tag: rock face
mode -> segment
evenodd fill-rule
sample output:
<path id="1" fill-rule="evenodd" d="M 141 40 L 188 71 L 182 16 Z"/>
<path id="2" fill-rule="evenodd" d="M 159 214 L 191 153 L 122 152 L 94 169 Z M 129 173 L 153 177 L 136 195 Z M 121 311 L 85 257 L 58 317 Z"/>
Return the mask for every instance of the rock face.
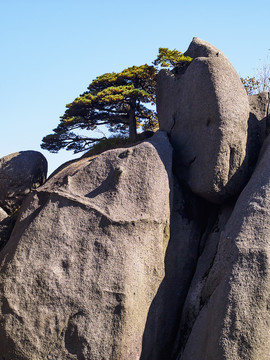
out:
<path id="1" fill-rule="evenodd" d="M 238 75 L 226 57 L 217 48 L 195 37 L 186 54 L 195 58 L 182 74 L 178 74 L 165 70 L 160 71 L 158 79 L 157 96 L 157 107 L 160 129 L 168 132 L 175 151 L 175 166 L 179 179 L 187 184 L 193 192 L 214 203 L 220 203 L 241 191 L 246 181 L 248 164 L 246 160 L 247 129 L 249 114 L 249 108 L 248 97 Z"/>
<path id="2" fill-rule="evenodd" d="M 25 359 L 89 359 L 93 360 L 108 359 L 140 359 L 143 333 L 149 308 L 164 277 L 164 257 L 169 237 L 170 189 L 172 150 L 166 135 L 160 131 L 151 140 L 131 148 L 108 151 L 91 160 L 86 158 L 70 165 L 58 173 L 44 185 L 28 196 L 24 202 L 10 240 L 0 254 L 0 338 L 1 356 L 6 360 Z"/>
<path id="3" fill-rule="evenodd" d="M 187 189 L 180 187 L 175 177 L 173 191 L 173 201 L 170 222 L 170 239 L 165 258 L 165 276 L 150 307 L 144 333 L 142 352 L 140 360 L 148 360 L 153 359 L 157 360 L 172 359 L 173 351 L 183 306 L 192 278 L 194 274 L 200 250 L 200 236 L 205 226 L 206 220 L 203 215 L 205 208 L 205 203 L 192 194 Z"/>
<path id="4" fill-rule="evenodd" d="M 179 322 L 179 327 L 178 334 L 173 353 L 173 358 L 177 358 L 177 355 L 181 354 L 189 337 L 195 321 L 197 318 L 203 305 L 207 302 L 207 298 L 205 298 L 203 290 L 216 255 L 221 235 L 232 212 L 233 208 L 233 204 L 227 204 L 220 208 L 212 211 L 212 216 L 209 216 L 209 221 L 208 226 L 202 238 L 201 245 L 202 252 L 197 262 L 196 270 L 191 283 L 189 289 L 182 312 L 181 320 Z"/>
<path id="5" fill-rule="evenodd" d="M 13 154 L 0 160 L 0 360 L 270 360 L 270 148 L 269 99 L 267 93 L 247 96 L 238 76 L 225 56 L 215 47 L 195 37 L 185 54 L 194 58 L 189 66 L 178 66 L 172 72 L 160 71 L 158 87 L 158 112 L 161 128 L 169 134 L 160 131 L 145 141 L 132 147 L 111 150 L 90 158 L 85 157 L 62 165 L 40 188 L 34 189 L 44 181 L 46 165 L 42 156 L 28 152 Z"/>
<path id="6" fill-rule="evenodd" d="M 200 308 L 183 352 L 178 358 L 182 360 L 222 359 L 231 360 L 268 360 L 270 352 L 270 334 L 269 330 L 270 318 L 269 308 L 270 304 L 270 278 L 269 274 L 270 264 L 270 184 L 270 138 L 268 138 L 255 171 L 250 180 L 237 201 L 231 216 L 221 235 L 214 262 L 203 285 L 197 274 L 195 281 L 200 285 L 200 296 L 196 296 L 200 303 Z M 192 293 L 187 299 L 186 306 L 190 308 Z M 202 279 L 203 268 L 201 267 L 200 275 Z"/>
<path id="7" fill-rule="evenodd" d="M 32 190 L 44 183 L 47 173 L 47 161 L 41 153 L 34 151 L 23 151 L 8 155 L 0 159 L 0 205 L 5 211 L 9 213 L 17 209 L 21 204 L 24 197 Z"/>
<path id="8" fill-rule="evenodd" d="M 265 129 L 267 125 L 266 123 L 266 119 L 268 108 L 269 101 L 268 92 L 267 93 L 266 91 L 261 93 L 253 95 L 249 95 L 248 97 L 250 108 L 250 112 L 256 117 L 257 121 L 263 121 L 264 119 L 264 125 Z"/>

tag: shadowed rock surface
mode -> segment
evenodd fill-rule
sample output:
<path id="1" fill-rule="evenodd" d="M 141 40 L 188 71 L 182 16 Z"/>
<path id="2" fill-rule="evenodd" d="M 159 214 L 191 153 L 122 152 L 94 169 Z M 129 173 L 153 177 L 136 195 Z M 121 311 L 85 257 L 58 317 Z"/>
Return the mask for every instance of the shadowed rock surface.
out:
<path id="1" fill-rule="evenodd" d="M 149 312 L 144 334 L 142 353 L 141 360 L 152 359 L 158 360 L 171 359 L 172 353 L 178 330 L 183 306 L 196 266 L 200 251 L 200 247 L 201 233 L 204 229 L 206 220 L 204 216 L 205 202 L 195 196 L 187 189 L 179 186 L 177 178 L 174 178 L 173 197 L 173 203 L 170 221 L 170 241 L 167 250 L 165 260 L 165 276 L 152 303 Z"/>
<path id="2" fill-rule="evenodd" d="M 22 151 L 8 155 L 0 159 L 0 206 L 8 213 L 12 212 L 20 206 L 24 197 L 33 189 L 35 189 L 45 182 L 47 173 L 47 161 L 43 155 L 36 151 Z"/>
<path id="3" fill-rule="evenodd" d="M 1 221 L 0 222 L 0 252 L 2 249 L 8 241 L 9 239 L 15 224 L 18 216 L 18 211 L 16 211 L 16 212 L 6 217 Z"/>
<path id="4" fill-rule="evenodd" d="M 171 154 L 171 148 L 166 134 L 159 132 L 149 141 L 128 149 L 119 149 L 106 152 L 92 160 L 83 159 L 65 168 L 26 199 L 9 242 L 1 252 L 0 283 L 0 334 L 1 354 L 6 360 L 25 359 L 139 359 L 147 314 L 152 301 L 164 276 L 164 257 L 169 237 Z"/>
<path id="5" fill-rule="evenodd" d="M 202 237 L 201 244 L 202 252 L 197 262 L 196 271 L 193 277 L 185 302 L 182 313 L 181 320 L 179 323 L 179 330 L 173 354 L 175 359 L 178 353 L 182 353 L 195 321 L 205 303 L 209 300 L 204 297 L 203 290 L 210 270 L 213 264 L 217 251 L 221 235 L 232 212 L 234 203 L 225 205 L 220 208 L 213 209 L 212 216 L 209 216 L 209 220 L 208 227 Z"/>

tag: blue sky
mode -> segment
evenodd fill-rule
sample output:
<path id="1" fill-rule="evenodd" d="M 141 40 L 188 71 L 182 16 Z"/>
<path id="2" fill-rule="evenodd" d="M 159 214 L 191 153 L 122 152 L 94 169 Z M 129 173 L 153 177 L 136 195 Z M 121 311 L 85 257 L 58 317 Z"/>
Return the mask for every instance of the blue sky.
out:
<path id="1" fill-rule="evenodd" d="M 62 163 L 74 157 L 73 153 L 63 150 L 56 155 L 40 149 L 41 139 L 56 127 L 67 103 L 83 92 L 94 78 L 106 72 L 119 71 L 129 66 L 150 63 L 155 59 L 159 47 L 175 48 L 184 52 L 195 35 L 213 44 L 226 54 L 237 71 L 242 76 L 253 75 L 260 62 L 268 56 L 270 45 L 269 19 L 270 7 L 270 0 L 257 2 L 246 0 L 221 2 L 217 1 L 158 1 L 138 1 L 44 0 L 0 0 L 0 44 L 1 48 L 0 67 L 0 102 L 1 108 L 0 157 L 16 151 L 27 150 L 41 151 L 47 157 L 50 172 Z"/>

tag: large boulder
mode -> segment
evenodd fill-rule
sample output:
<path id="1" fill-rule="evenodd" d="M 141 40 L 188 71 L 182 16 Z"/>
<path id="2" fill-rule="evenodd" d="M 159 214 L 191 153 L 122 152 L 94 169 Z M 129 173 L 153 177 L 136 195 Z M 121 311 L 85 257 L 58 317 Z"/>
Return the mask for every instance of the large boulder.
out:
<path id="1" fill-rule="evenodd" d="M 181 73 L 164 70 L 160 71 L 158 78 L 157 93 L 157 107 L 160 129 L 168 132 L 175 151 L 175 167 L 179 179 L 188 185 L 193 192 L 214 203 L 222 203 L 230 197 L 239 193 L 247 181 L 248 165 L 246 158 L 247 133 L 249 113 L 249 106 L 248 97 L 239 77 L 225 55 L 211 45 L 197 38 L 194 38 L 186 54 L 194 58 L 190 65 Z"/>
<path id="2" fill-rule="evenodd" d="M 43 184 L 46 179 L 47 171 L 47 161 L 41 153 L 36 151 L 22 151 L 20 152 L 14 153 L 1 158 L 0 161 L 0 205 L 6 212 L 10 213 L 17 209 L 21 204 L 24 197 L 32 190 Z"/>
<path id="3" fill-rule="evenodd" d="M 1 356 L 7 360 L 58 359 L 124 360 L 140 358 L 142 340 L 149 308 L 164 277 L 164 258 L 169 236 L 170 192 L 172 149 L 165 133 L 159 132 L 149 140 L 131 148 L 110 150 L 92 159 L 84 158 L 63 169 L 25 199 L 10 239 L 0 254 L 0 334 Z"/>
<path id="4" fill-rule="evenodd" d="M 195 302 L 198 306 L 193 314 L 194 322 L 186 344 L 179 354 L 178 360 L 200 360 L 204 359 L 213 360 L 219 359 L 230 360 L 268 360 L 270 352 L 270 252 L 270 161 L 270 138 L 268 137 L 264 145 L 255 170 L 250 180 L 238 199 L 231 215 L 220 237 L 214 261 L 208 260 L 208 272 L 206 265 L 200 267 L 194 279 L 193 294 L 196 288 L 195 282 L 198 286 Z M 191 310 L 194 306 L 192 296 L 188 296 L 185 307 Z M 207 264 L 207 253 L 203 257 Z M 206 246 L 204 250 L 209 253 Z"/>

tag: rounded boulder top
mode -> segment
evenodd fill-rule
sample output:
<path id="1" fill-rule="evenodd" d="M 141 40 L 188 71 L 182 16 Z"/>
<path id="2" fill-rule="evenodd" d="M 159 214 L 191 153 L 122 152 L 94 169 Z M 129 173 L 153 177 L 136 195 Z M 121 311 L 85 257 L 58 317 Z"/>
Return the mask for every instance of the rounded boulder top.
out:
<path id="1" fill-rule="evenodd" d="M 247 94 L 237 73 L 225 55 L 214 46 L 198 38 L 194 38 L 185 54 L 194 59 L 182 74 L 166 70 L 161 70 L 158 77 L 157 92 L 157 106 L 158 118 L 161 130 L 165 130 L 169 134 L 175 153 L 175 167 L 178 178 L 185 183 L 193 192 L 211 202 L 216 203 L 222 203 L 229 198 L 238 194 L 244 187 L 248 178 L 248 164 L 246 154 L 248 127 L 248 122 L 250 110 Z"/>
<path id="2" fill-rule="evenodd" d="M 200 57 L 217 57 L 221 56 L 227 58 L 220 50 L 211 44 L 197 37 L 194 37 L 187 50 L 183 55 L 188 56 L 194 59 Z"/>

